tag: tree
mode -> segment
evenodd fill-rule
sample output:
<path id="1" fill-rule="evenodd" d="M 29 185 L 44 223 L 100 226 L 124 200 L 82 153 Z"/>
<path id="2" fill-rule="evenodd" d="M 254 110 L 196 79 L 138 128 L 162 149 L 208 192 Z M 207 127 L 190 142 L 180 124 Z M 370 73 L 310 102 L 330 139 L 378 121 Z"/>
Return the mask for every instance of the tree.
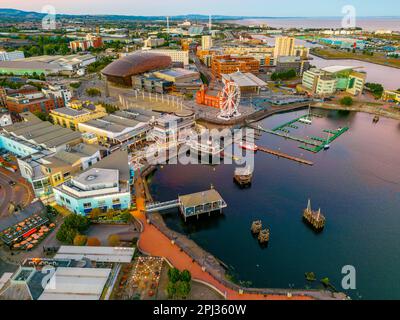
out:
<path id="1" fill-rule="evenodd" d="M 109 246 L 114 247 L 116 247 L 120 245 L 120 239 L 119 235 L 115 234 L 113 234 L 108 237 L 108 242 Z"/>
<path id="2" fill-rule="evenodd" d="M 384 88 L 381 84 L 375 83 L 366 83 L 365 86 L 366 87 L 370 90 L 376 99 L 377 99 L 381 98 L 384 90 Z"/>
<path id="3" fill-rule="evenodd" d="M 90 224 L 90 222 L 86 217 L 79 215 L 75 214 L 71 214 L 65 218 L 63 225 L 65 225 L 71 228 L 75 229 L 80 232 L 86 231 L 88 228 Z"/>
<path id="4" fill-rule="evenodd" d="M 74 246 L 84 246 L 86 244 L 87 240 L 87 236 L 83 235 L 77 234 L 74 239 L 73 242 Z"/>
<path id="5" fill-rule="evenodd" d="M 168 277 L 170 282 L 175 283 L 179 281 L 180 279 L 180 271 L 176 268 L 172 268 L 168 270 Z"/>
<path id="6" fill-rule="evenodd" d="M 190 282 L 191 280 L 191 273 L 187 270 L 186 269 L 182 271 L 180 275 L 180 280 L 186 282 Z"/>
<path id="7" fill-rule="evenodd" d="M 62 224 L 59 229 L 56 235 L 57 240 L 58 240 L 63 243 L 68 244 L 73 244 L 73 242 L 78 232 L 76 229 L 72 228 L 71 227 L 64 224 Z"/>
<path id="8" fill-rule="evenodd" d="M 347 96 L 345 97 L 344 97 L 340 100 L 340 104 L 345 106 L 349 106 L 353 105 L 353 99 L 351 97 Z"/>
<path id="9" fill-rule="evenodd" d="M 94 237 L 89 237 L 87 240 L 86 245 L 89 246 L 100 246 L 101 244 L 100 240 L 98 238 Z"/>
<path id="10" fill-rule="evenodd" d="M 184 299 L 188 296 L 191 290 L 191 286 L 190 282 L 182 281 L 178 281 L 175 286 L 176 290 L 176 296 L 177 296 Z"/>
<path id="11" fill-rule="evenodd" d="M 167 293 L 169 298 L 172 299 L 175 297 L 176 293 L 176 288 L 174 283 L 170 282 L 169 282 L 167 286 Z"/>
<path id="12" fill-rule="evenodd" d="M 88 94 L 90 97 L 101 96 L 101 91 L 99 89 L 95 88 L 90 88 L 86 89 L 87 96 Z"/>

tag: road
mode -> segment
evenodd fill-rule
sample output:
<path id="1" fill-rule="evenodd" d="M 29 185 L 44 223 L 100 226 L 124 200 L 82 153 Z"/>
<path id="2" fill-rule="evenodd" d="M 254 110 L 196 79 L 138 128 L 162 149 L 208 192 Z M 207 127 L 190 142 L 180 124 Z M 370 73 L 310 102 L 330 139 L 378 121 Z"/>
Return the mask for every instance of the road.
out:
<path id="1" fill-rule="evenodd" d="M 14 173 L 10 172 L 3 168 L 0 168 L 0 218 L 9 214 L 8 211 L 9 205 L 12 201 L 15 205 L 19 205 L 24 208 L 33 200 L 34 196 L 33 192 L 29 184 L 23 180 L 23 179 L 18 173 Z M 10 186 L 9 181 L 13 180 L 17 183 L 15 186 Z"/>

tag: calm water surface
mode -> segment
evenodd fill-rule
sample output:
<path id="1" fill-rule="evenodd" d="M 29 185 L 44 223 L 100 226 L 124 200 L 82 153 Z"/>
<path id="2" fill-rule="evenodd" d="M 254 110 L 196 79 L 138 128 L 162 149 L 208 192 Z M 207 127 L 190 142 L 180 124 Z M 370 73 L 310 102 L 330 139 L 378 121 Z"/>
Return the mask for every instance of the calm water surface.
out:
<path id="1" fill-rule="evenodd" d="M 298 143 L 289 141 L 267 134 L 263 135 L 257 144 L 306 158 L 315 162 L 313 167 L 306 166 L 258 152 L 255 158 L 255 175 L 251 189 L 241 190 L 233 182 L 234 165 L 209 166 L 205 165 L 190 166 L 170 165 L 158 170 L 152 179 L 151 189 L 156 200 L 171 200 L 179 195 L 209 189 L 211 182 L 229 204 L 222 215 L 216 214 L 210 218 L 205 216 L 197 220 L 192 218 L 185 224 L 177 211 L 172 211 L 164 216 L 169 227 L 186 235 L 230 266 L 231 271 L 239 280 L 246 281 L 257 287 L 318 287 L 318 284 L 307 284 L 303 273 L 313 271 L 319 279 L 328 277 L 336 288 L 341 289 L 341 268 L 346 265 L 353 265 L 357 272 L 357 290 L 346 292 L 354 298 L 383 298 L 400 299 L 400 230 L 400 126 L 398 121 L 382 118 L 378 124 L 372 124 L 372 116 L 368 114 L 318 111 L 326 117 L 315 119 L 311 127 L 301 127 L 291 133 L 302 136 L 313 135 L 324 137 L 322 129 L 334 129 L 348 125 L 351 129 L 331 144 L 331 149 L 315 155 L 298 148 Z M 328 220 L 323 233 L 317 234 L 301 221 L 302 213 L 310 196 L 315 209 L 320 207 Z M 250 232 L 251 221 L 261 219 L 266 226 L 272 230 L 269 247 L 262 249 Z M 268 129 L 305 113 L 300 111 L 273 116 L 259 123 Z"/>

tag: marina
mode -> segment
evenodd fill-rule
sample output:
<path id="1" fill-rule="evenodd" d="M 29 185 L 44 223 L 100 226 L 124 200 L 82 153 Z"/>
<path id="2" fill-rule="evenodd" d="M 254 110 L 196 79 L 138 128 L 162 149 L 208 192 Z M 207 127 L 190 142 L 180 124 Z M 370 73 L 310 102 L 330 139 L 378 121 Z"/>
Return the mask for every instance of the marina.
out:
<path id="1" fill-rule="evenodd" d="M 207 189 L 211 182 L 220 192 L 228 205 L 223 214 L 202 215 L 185 223 L 183 217 L 174 210 L 164 213 L 163 217 L 168 227 L 187 236 L 226 264 L 238 280 L 251 281 L 253 287 L 282 288 L 292 284 L 300 289 L 308 286 L 319 288 L 319 282 L 308 283 L 304 276 L 305 272 L 312 271 L 319 276 L 327 276 L 335 287 L 339 288 L 342 277 L 341 269 L 350 259 L 359 270 L 367 270 L 359 272 L 357 290 L 346 291 L 353 299 L 378 297 L 387 298 L 400 297 L 398 286 L 378 271 L 388 267 L 387 260 L 395 278 L 400 276 L 400 260 L 391 253 L 396 249 L 400 204 L 398 197 L 392 196 L 399 192 L 397 178 L 400 174 L 400 169 L 391 159 L 400 157 L 400 146 L 396 143 L 400 135 L 397 121 L 383 118 L 375 126 L 372 122 L 373 116 L 361 113 L 347 113 L 319 110 L 324 117 L 313 118 L 313 126 L 308 126 L 300 133 L 305 136 L 317 135 L 325 129 L 334 130 L 348 126 L 352 128 L 342 139 L 338 139 L 328 152 L 312 153 L 309 158 L 314 162 L 313 167 L 296 165 L 293 161 L 281 161 L 274 157 L 266 157 L 260 150 L 255 156 L 252 188 L 240 189 L 231 181 L 235 171 L 234 165 L 206 166 L 170 166 L 156 172 L 150 187 L 155 200 L 161 201 L 175 198 L 177 194 L 185 194 Z M 314 204 L 318 204 L 329 217 L 323 232 L 317 233 L 300 222 L 306 203 L 305 195 L 310 195 Z M 295 141 L 264 133 L 257 142 L 258 146 L 265 145 L 272 149 L 299 156 L 293 152 L 297 146 Z M 251 231 L 252 222 L 257 220 L 268 221 L 268 225 L 261 228 L 273 230 L 273 241 L 269 242 L 267 250 L 259 250 Z M 304 111 L 275 115 L 257 124 L 266 128 L 274 128 L 280 124 L 301 116 Z M 378 286 L 368 281 L 370 272 L 376 274 Z M 365 232 L 366 227 L 377 232 Z"/>

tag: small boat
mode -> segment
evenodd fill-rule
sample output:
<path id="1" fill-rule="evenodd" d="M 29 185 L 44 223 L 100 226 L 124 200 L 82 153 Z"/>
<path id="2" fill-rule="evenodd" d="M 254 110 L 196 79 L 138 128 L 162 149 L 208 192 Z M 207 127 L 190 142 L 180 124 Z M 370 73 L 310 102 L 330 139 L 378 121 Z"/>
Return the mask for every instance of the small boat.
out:
<path id="1" fill-rule="evenodd" d="M 258 150 L 258 146 L 253 143 L 250 143 L 241 141 L 240 143 L 239 141 L 239 146 L 243 149 L 254 151 L 257 151 Z"/>
<path id="2" fill-rule="evenodd" d="M 325 144 L 324 147 L 325 150 L 328 150 L 330 148 L 330 144 Z"/>

